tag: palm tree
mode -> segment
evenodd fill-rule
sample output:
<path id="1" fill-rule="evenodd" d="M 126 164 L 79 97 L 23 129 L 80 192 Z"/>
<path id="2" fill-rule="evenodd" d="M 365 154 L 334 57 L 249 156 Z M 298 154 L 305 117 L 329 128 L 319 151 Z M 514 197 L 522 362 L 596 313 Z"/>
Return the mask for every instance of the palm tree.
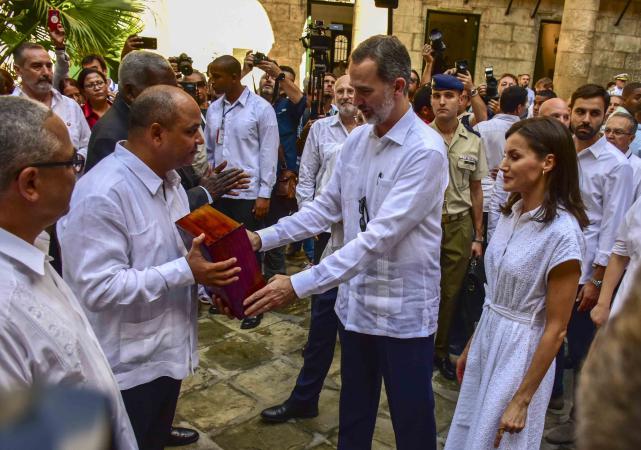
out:
<path id="1" fill-rule="evenodd" d="M 0 0 L 0 65 L 6 63 L 14 49 L 25 41 L 36 42 L 51 50 L 52 45 L 47 32 L 48 9 L 59 9 L 67 38 L 67 51 L 73 60 L 78 60 L 91 52 L 103 55 L 112 69 L 118 65 L 122 45 L 127 37 L 140 31 L 142 26 L 139 16 L 144 9 L 143 0 Z"/>

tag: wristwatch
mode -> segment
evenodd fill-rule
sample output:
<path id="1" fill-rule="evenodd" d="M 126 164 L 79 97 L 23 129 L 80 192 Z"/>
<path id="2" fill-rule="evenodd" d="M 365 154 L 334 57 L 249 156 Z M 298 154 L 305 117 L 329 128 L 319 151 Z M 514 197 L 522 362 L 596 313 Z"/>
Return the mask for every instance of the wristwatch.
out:
<path id="1" fill-rule="evenodd" d="M 275 79 L 275 80 L 280 82 L 284 80 L 286 76 L 285 77 L 285 72 L 281 72 Z"/>
<path id="2" fill-rule="evenodd" d="M 596 288 L 600 289 L 602 285 L 603 281 L 602 280 L 590 279 L 590 281 Z"/>
<path id="3" fill-rule="evenodd" d="M 470 97 L 476 97 L 474 96 L 478 95 L 478 90 L 479 89 L 475 88 L 470 92 Z"/>

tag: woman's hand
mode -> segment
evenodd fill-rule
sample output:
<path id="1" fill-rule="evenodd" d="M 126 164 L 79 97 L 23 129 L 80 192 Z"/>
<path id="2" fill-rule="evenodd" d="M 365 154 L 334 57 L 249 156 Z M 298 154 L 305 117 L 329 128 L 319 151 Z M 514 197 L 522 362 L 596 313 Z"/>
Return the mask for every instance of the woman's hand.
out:
<path id="1" fill-rule="evenodd" d="M 508 405 L 499 423 L 498 431 L 497 432 L 494 443 L 494 448 L 498 448 L 500 444 L 504 432 L 513 433 L 518 433 L 522 431 L 525 426 L 527 415 L 528 404 L 526 402 L 516 398 L 513 398 Z"/>

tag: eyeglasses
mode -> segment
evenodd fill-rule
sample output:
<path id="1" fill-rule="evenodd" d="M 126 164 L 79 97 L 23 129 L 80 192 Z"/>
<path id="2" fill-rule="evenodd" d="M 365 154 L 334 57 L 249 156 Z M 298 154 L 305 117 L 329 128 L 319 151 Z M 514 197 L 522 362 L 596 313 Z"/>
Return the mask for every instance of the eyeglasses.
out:
<path id="1" fill-rule="evenodd" d="M 632 135 L 633 133 L 628 132 L 622 129 L 613 129 L 606 127 L 604 130 L 604 134 L 613 134 L 618 137 L 626 135 Z"/>
<path id="2" fill-rule="evenodd" d="M 366 203 L 366 197 L 362 197 L 359 201 L 359 213 L 361 216 L 359 222 L 360 228 L 363 233 L 366 230 L 367 224 L 369 221 L 369 216 Z"/>
<path id="3" fill-rule="evenodd" d="M 72 167 L 75 173 L 77 174 L 81 173 L 84 167 L 85 163 L 85 158 L 75 150 L 73 156 L 70 160 L 65 161 L 43 162 L 30 164 L 28 167 L 53 168 L 51 167 Z M 19 170 L 22 171 L 23 169 Z"/>
<path id="4" fill-rule="evenodd" d="M 99 89 L 105 86 L 106 83 L 103 81 L 97 81 L 92 83 L 84 85 L 85 89 L 94 89 L 98 88 Z"/>

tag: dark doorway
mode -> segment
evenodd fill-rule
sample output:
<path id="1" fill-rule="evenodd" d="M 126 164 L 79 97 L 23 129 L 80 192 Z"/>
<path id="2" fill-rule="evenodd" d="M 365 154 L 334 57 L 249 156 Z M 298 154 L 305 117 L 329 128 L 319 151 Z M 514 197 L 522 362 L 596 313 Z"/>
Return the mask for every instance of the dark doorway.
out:
<path id="1" fill-rule="evenodd" d="M 544 77 L 554 79 L 555 64 L 559 39 L 561 24 L 560 22 L 542 21 L 540 28 L 536 61 L 534 75 L 532 81 L 532 86 L 538 80 Z"/>
<path id="2" fill-rule="evenodd" d="M 332 39 L 332 45 L 330 49 L 328 70 L 339 76 L 344 74 L 347 68 L 348 58 L 352 48 L 353 4 L 341 1 L 315 0 L 309 0 L 308 5 L 308 14 L 313 21 L 322 20 L 324 25 L 331 28 L 328 33 Z"/>
<path id="3" fill-rule="evenodd" d="M 475 64 L 479 29 L 480 15 L 456 13 L 428 11 L 426 22 L 425 42 L 428 43 L 431 30 L 437 29 L 441 31 L 446 48 L 441 59 L 435 62 L 434 73 L 441 73 L 448 68 L 454 67 L 455 61 L 462 60 L 467 60 L 470 73 L 474 77 Z"/>

